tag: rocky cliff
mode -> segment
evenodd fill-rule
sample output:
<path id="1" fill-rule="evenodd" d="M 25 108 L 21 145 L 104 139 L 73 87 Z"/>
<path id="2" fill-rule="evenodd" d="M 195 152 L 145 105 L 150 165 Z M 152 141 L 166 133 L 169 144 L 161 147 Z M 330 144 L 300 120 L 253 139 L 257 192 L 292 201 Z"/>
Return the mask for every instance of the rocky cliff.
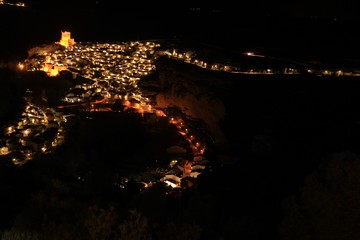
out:
<path id="1" fill-rule="evenodd" d="M 231 90 L 231 78 L 225 73 L 221 73 L 214 71 L 203 69 L 193 65 L 162 57 L 156 59 L 157 76 L 151 76 L 143 82 L 141 86 L 149 95 L 153 95 L 157 107 L 162 108 L 173 106 L 178 107 L 193 118 L 203 120 L 206 126 L 206 130 L 214 137 L 215 145 L 218 149 L 223 149 L 228 143 L 229 139 L 222 126 L 227 117 L 231 107 L 228 100 L 234 97 L 234 91 Z"/>

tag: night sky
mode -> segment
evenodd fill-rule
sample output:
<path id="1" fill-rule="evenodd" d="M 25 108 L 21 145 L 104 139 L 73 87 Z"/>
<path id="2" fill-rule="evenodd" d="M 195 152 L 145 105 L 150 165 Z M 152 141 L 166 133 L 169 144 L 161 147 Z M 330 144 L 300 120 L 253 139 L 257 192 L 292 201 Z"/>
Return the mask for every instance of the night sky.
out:
<path id="1" fill-rule="evenodd" d="M 360 4 L 358 1 L 350 0 L 323 1 L 305 0 L 286 1 L 286 0 L 267 1 L 263 0 L 245 1 L 240 1 L 236 2 L 232 1 L 222 1 L 219 3 L 205 3 L 197 4 L 193 2 L 189 3 L 182 1 L 171 1 L 167 2 L 159 1 L 152 1 L 139 4 L 138 2 L 126 2 L 106 0 L 91 1 L 79 0 L 77 1 L 65 0 L 61 1 L 64 5 L 56 7 L 76 7 L 83 8 L 90 7 L 115 9 L 130 12 L 136 9 L 141 10 L 145 10 L 153 12 L 176 11 L 185 11 L 193 9 L 195 10 L 219 12 L 230 12 L 239 13 L 244 15 L 255 16 L 273 15 L 280 16 L 305 17 L 331 17 L 356 18 L 358 17 L 357 10 Z M 56 2 L 49 3 L 49 1 L 43 0 L 29 0 L 24 1 L 29 5 L 45 7 L 56 6 Z"/>

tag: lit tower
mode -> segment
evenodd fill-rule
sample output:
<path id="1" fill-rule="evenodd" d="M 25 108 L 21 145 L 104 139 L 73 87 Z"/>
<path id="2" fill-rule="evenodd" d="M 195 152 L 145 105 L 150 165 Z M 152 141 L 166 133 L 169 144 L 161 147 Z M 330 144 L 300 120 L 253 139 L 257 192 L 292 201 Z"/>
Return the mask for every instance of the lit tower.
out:
<path id="1" fill-rule="evenodd" d="M 75 43 L 74 38 L 71 38 L 71 33 L 67 31 L 62 32 L 61 31 L 62 35 L 60 42 L 59 43 L 59 44 L 65 47 L 73 46 L 76 42 Z"/>

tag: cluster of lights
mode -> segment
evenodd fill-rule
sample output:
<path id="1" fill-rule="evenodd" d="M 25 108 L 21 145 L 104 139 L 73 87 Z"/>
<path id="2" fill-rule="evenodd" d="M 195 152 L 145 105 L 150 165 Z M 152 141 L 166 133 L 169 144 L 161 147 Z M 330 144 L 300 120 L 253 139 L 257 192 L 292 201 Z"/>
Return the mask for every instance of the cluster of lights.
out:
<path id="1" fill-rule="evenodd" d="M 6 141 L 4 146 L 0 146 L 0 155 L 6 155 L 13 156 L 12 161 L 16 166 L 24 163 L 28 160 L 32 160 L 37 155 L 44 153 L 48 153 L 64 142 L 64 130 L 61 126 L 61 122 L 67 119 L 60 113 L 56 112 L 52 109 L 43 109 L 33 104 L 27 100 L 27 104 L 22 114 L 22 118 L 14 124 L 6 127 L 4 132 L 5 132 Z M 50 127 L 55 127 L 57 128 L 56 136 L 52 139 L 45 139 L 40 145 L 34 142 Z"/>
<path id="2" fill-rule="evenodd" d="M 25 3 L 23 2 L 19 2 L 11 3 L 4 0 L 0 0 L 0 5 L 9 5 L 19 7 L 26 7 Z"/>
<path id="3" fill-rule="evenodd" d="M 150 42 L 143 43 L 139 42 L 131 42 L 127 44 L 101 44 L 97 43 L 96 45 L 90 44 L 77 44 L 69 48 L 62 52 L 57 52 L 51 55 L 45 55 L 44 70 L 49 71 L 46 67 L 48 62 L 52 66 L 63 66 L 63 58 L 68 59 L 71 55 L 80 61 L 92 62 L 93 66 L 97 66 L 99 61 L 99 67 L 101 67 L 98 71 L 102 72 L 101 76 L 105 77 L 110 86 L 112 81 L 118 81 L 117 78 L 111 78 L 113 75 L 106 66 L 108 60 L 115 61 L 114 56 L 120 59 L 121 65 L 117 69 L 123 69 L 123 66 L 130 66 L 134 64 L 141 67 L 141 69 L 151 71 L 155 69 L 154 65 L 152 63 L 150 55 L 155 53 L 154 48 L 160 45 Z M 88 91 L 92 89 L 96 92 L 107 92 L 106 100 L 100 100 L 92 103 L 90 111 L 111 111 L 111 108 L 96 108 L 95 105 L 106 104 L 111 104 L 115 98 L 123 99 L 123 105 L 127 108 L 131 108 L 142 115 L 146 112 L 150 113 L 154 113 L 160 116 L 166 116 L 162 110 L 158 110 L 154 108 L 148 103 L 150 99 L 142 97 L 138 90 L 134 94 L 134 92 L 130 95 L 137 95 L 138 102 L 131 103 L 129 100 L 129 93 L 123 96 L 115 93 L 113 99 L 107 88 L 101 88 L 99 82 L 103 79 L 89 78 L 95 81 L 91 86 L 80 86 L 77 88 L 86 88 Z M 185 137 L 191 145 L 195 155 L 196 154 L 203 154 L 205 150 L 205 146 L 197 141 L 195 141 L 195 137 L 189 134 L 188 128 L 184 127 L 184 121 L 174 122 L 174 120 L 170 120 L 170 122 L 176 125 L 179 130 L 179 133 Z M 192 53 L 177 54 L 177 53 L 174 49 L 172 55 L 190 62 Z M 124 52 L 130 48 L 134 51 L 131 58 L 124 56 Z M 134 69 L 125 71 L 125 75 L 129 74 L 133 75 L 138 73 L 138 70 Z M 102 52 L 106 56 L 104 61 L 102 61 L 99 52 L 98 48 L 103 49 Z M 71 59 L 72 67 L 79 65 Z M 133 88 L 135 86 L 134 90 L 138 87 L 132 83 Z M 148 75 L 149 73 L 145 71 L 144 75 Z M 141 80 L 137 76 L 136 81 Z M 146 68 L 146 63 L 150 64 Z M 206 67 L 206 62 L 202 64 Z M 64 70 L 69 67 L 64 66 Z M 163 54 L 167 54 L 166 50 Z M 108 56 L 110 52 L 112 56 Z M 109 72 L 106 74 L 103 72 Z M 52 76 L 55 74 L 49 74 Z M 120 76 L 123 78 L 126 76 Z"/>
<path id="4" fill-rule="evenodd" d="M 72 72 L 75 76 L 80 75 L 91 80 L 87 83 L 77 84 L 74 89 L 82 89 L 84 94 L 76 96 L 70 91 L 63 100 L 72 104 L 58 107 L 90 106 L 89 111 L 112 111 L 108 106 L 113 104 L 117 100 L 121 100 L 125 110 L 130 109 L 144 116 L 145 113 L 152 113 L 159 117 L 167 117 L 170 123 L 175 125 L 180 133 L 189 143 L 194 155 L 200 155 L 204 154 L 206 146 L 196 139 L 182 119 L 167 116 L 163 110 L 154 108 L 150 103 L 149 99 L 142 96 L 142 92 L 138 89 L 137 82 L 144 76 L 156 69 L 152 59 L 155 58 L 155 48 L 160 45 L 152 42 L 129 42 L 120 44 L 79 43 L 51 53 L 45 52 L 37 59 L 33 59 L 25 65 L 19 62 L 18 69 L 41 70 L 47 72 L 49 76 L 56 76 L 62 70 L 66 70 Z M 61 140 L 56 138 L 48 145 L 41 146 L 40 151 L 46 153 L 59 144 Z M 179 54 L 173 51 L 176 56 L 186 61 L 191 62 L 191 53 Z M 101 99 L 89 102 L 82 99 L 91 99 L 95 94 L 100 94 Z M 207 67 L 207 63 L 194 61 L 204 67 Z M 191 172 L 191 164 L 189 161 L 187 169 Z M 82 65 L 87 62 L 86 68 Z M 23 133 L 28 136 L 30 132 Z M 0 151 L 6 152 L 6 148 Z"/>

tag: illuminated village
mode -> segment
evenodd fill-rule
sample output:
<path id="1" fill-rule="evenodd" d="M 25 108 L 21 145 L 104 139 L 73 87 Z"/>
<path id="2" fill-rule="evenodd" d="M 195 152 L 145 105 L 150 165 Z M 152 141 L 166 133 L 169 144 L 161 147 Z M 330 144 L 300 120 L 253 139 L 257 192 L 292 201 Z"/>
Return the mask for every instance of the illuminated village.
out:
<path id="1" fill-rule="evenodd" d="M 156 68 L 152 61 L 159 44 L 151 42 L 132 42 L 119 44 L 77 43 L 71 37 L 69 32 L 62 32 L 62 39 L 57 43 L 64 48 L 53 52 L 47 52 L 35 60 L 30 61 L 26 60 L 18 65 L 20 70 L 25 69 L 32 71 L 44 71 L 50 76 L 56 76 L 62 71 L 66 70 L 72 72 L 75 77 L 79 75 L 89 79 L 89 83 L 82 83 L 69 90 L 63 98 L 64 105 L 58 106 L 58 110 L 51 109 L 45 110 L 32 108 L 30 101 L 23 114 L 24 118 L 19 123 L 8 127 L 7 135 L 12 138 L 16 135 L 15 140 L 8 141 L 1 149 L 0 155 L 7 155 L 18 149 L 22 149 L 18 155 L 12 159 L 14 164 L 22 164 L 41 153 L 47 153 L 63 142 L 65 130 L 61 127 L 68 117 L 61 114 L 60 110 L 66 108 L 75 108 L 81 111 L 93 112 L 106 111 L 113 111 L 110 106 L 117 100 L 121 100 L 123 105 L 123 111 L 131 111 L 142 116 L 148 113 L 167 118 L 171 124 L 177 127 L 178 131 L 187 141 L 193 151 L 194 159 L 184 161 L 172 160 L 170 165 L 172 169 L 177 169 L 177 176 L 170 170 L 161 180 L 173 187 L 180 187 L 182 177 L 196 178 L 208 161 L 202 157 L 206 148 L 206 144 L 200 141 L 201 137 L 195 135 L 195 129 L 191 129 L 191 125 L 187 119 L 183 119 L 178 115 L 169 116 L 165 109 L 157 109 L 152 106 L 149 98 L 143 96 L 137 85 L 138 81 Z M 30 136 L 38 136 L 50 127 L 49 122 L 53 128 L 57 129 L 56 134 L 49 139 L 43 141 L 34 147 L 33 140 Z M 15 144 L 13 142 L 21 143 L 22 148 Z M 125 56 L 125 52 L 130 53 Z"/>
<path id="2" fill-rule="evenodd" d="M 11 3 L 4 0 L 0 0 L 0 5 L 6 5 L 18 7 L 26 7 L 25 3 L 23 2 L 19 2 Z"/>
<path id="3" fill-rule="evenodd" d="M 192 150 L 193 159 L 181 161 L 181 167 L 176 160 L 172 160 L 171 169 L 176 169 L 177 175 L 171 170 L 161 179 L 173 187 L 180 187 L 181 179 L 189 176 L 195 178 L 200 173 L 199 169 L 204 169 L 207 161 L 202 156 L 206 150 L 206 142 L 201 135 L 200 131 L 191 128 L 191 123 L 185 116 L 154 107 L 152 103 L 154 100 L 144 96 L 138 86 L 138 82 L 156 69 L 153 60 L 160 56 L 164 56 L 178 60 L 215 71 L 222 71 L 240 74 L 300 74 L 300 69 L 286 68 L 279 72 L 272 69 L 249 69 L 245 70 L 235 66 L 218 63 L 210 63 L 196 58 L 196 54 L 190 50 L 182 52 L 176 49 L 166 50 L 160 50 L 160 44 L 155 42 L 145 42 L 137 41 L 118 43 L 95 43 L 81 42 L 77 43 L 69 31 L 62 31 L 60 41 L 55 43 L 61 48 L 52 52 L 40 51 L 38 58 L 28 59 L 18 65 L 20 70 L 37 71 L 44 71 L 49 76 L 57 76 L 63 71 L 70 71 L 74 77 L 81 76 L 89 80 L 87 83 L 80 83 L 66 93 L 62 100 L 64 104 L 55 109 L 36 109 L 29 101 L 29 106 L 24 111 L 22 120 L 13 126 L 8 126 L 7 136 L 16 136 L 17 140 L 7 141 L 5 145 L 0 148 L 0 155 L 7 155 L 17 149 L 22 149 L 17 157 L 13 157 L 13 164 L 22 164 L 31 159 L 39 153 L 47 153 L 63 142 L 65 130 L 61 127 L 67 116 L 61 115 L 61 109 L 70 108 L 88 112 L 113 111 L 111 107 L 116 101 L 122 101 L 123 111 L 130 111 L 142 115 L 153 114 L 159 117 L 167 118 L 170 123 L 177 127 L 178 131 L 186 140 Z M 43 134 L 50 126 L 57 129 L 56 134 L 49 139 L 34 143 L 34 137 Z M 328 70 L 314 71 L 307 68 L 308 73 L 339 76 L 345 74 L 356 76 L 356 73 L 345 73 L 341 69 L 334 73 Z M 243 54 L 248 57 L 266 57 L 250 51 Z"/>

